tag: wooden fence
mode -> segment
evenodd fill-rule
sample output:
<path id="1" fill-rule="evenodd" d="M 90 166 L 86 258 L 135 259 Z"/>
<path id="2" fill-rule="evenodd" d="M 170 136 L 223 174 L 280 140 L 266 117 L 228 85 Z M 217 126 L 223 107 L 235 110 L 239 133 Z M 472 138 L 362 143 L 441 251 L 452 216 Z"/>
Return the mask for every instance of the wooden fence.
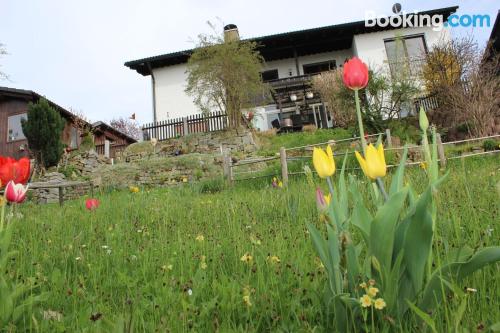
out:
<path id="1" fill-rule="evenodd" d="M 222 112 L 213 112 L 208 114 L 199 114 L 156 122 L 144 125 L 142 128 L 144 140 L 150 140 L 151 138 L 155 138 L 161 141 L 186 135 L 191 133 L 210 132 L 218 131 L 226 129 L 228 126 L 228 122 L 227 115 Z"/>
<path id="2" fill-rule="evenodd" d="M 276 155 L 272 157 L 252 159 L 240 161 L 233 163 L 229 151 L 225 151 L 223 160 L 224 174 L 227 179 L 231 182 L 261 178 L 267 178 L 280 175 L 284 186 L 287 186 L 289 175 L 297 175 L 304 174 L 304 172 L 289 172 L 288 167 L 288 161 L 294 161 L 304 159 L 312 160 L 311 154 L 296 156 L 290 156 L 288 153 L 294 150 L 301 150 L 310 151 L 313 147 L 334 143 L 351 142 L 360 138 L 356 137 L 329 142 L 290 148 L 286 148 L 282 147 Z M 440 134 L 437 132 L 437 141 L 438 159 L 441 167 L 445 167 L 447 160 L 451 160 L 460 158 L 496 154 L 500 153 L 500 150 L 473 152 L 465 155 L 453 156 L 446 156 L 446 152 L 444 148 L 447 145 L 455 145 L 476 141 L 483 141 L 489 139 L 500 138 L 500 134 L 484 137 L 448 142 L 442 143 Z M 246 171 L 236 172 L 235 168 L 251 164 L 271 162 L 269 161 L 280 160 L 280 174 L 276 173 L 262 175 L 257 171 Z M 390 130 L 386 130 L 386 132 L 369 135 L 368 137 L 377 137 L 383 134 L 384 140 L 385 151 L 401 151 L 406 147 L 392 147 Z M 337 152 L 334 156 L 341 156 L 354 153 L 351 150 L 344 152 Z M 415 161 L 413 162 L 408 162 L 405 164 L 409 166 L 416 165 L 420 165 L 423 161 Z M 421 146 L 410 147 L 412 150 L 422 150 Z M 388 168 L 398 167 L 398 164 L 387 164 Z M 236 175 L 247 175 L 243 178 L 237 178 Z M 358 166 L 347 170 L 359 170 Z M 251 175 L 256 173 L 258 175 Z"/>

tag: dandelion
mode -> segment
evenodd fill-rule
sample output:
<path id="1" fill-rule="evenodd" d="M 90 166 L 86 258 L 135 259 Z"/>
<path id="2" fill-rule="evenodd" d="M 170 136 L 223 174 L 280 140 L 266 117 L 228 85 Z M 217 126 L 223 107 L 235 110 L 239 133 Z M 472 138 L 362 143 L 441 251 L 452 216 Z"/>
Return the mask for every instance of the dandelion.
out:
<path id="1" fill-rule="evenodd" d="M 381 310 L 385 308 L 386 306 L 386 302 L 381 298 L 377 298 L 374 302 L 374 306 L 377 310 Z"/>
<path id="2" fill-rule="evenodd" d="M 268 261 L 269 261 L 274 264 L 277 264 L 281 262 L 280 258 L 278 256 L 274 255 L 272 256 L 268 256 Z"/>
<path id="3" fill-rule="evenodd" d="M 202 242 L 204 241 L 204 236 L 200 234 L 195 238 L 197 240 L 195 241 Z"/>
<path id="4" fill-rule="evenodd" d="M 368 288 L 367 294 L 371 297 L 375 297 L 379 291 L 379 289 L 375 287 L 372 287 Z"/>
<path id="5" fill-rule="evenodd" d="M 370 307 L 372 304 L 372 300 L 369 295 L 365 294 L 360 299 L 361 306 L 365 308 Z"/>
<path id="6" fill-rule="evenodd" d="M 244 295 L 243 298 L 243 302 L 244 302 L 246 306 L 251 307 L 252 305 L 250 298 L 250 295 Z"/>
<path id="7" fill-rule="evenodd" d="M 427 170 L 427 163 L 425 162 L 421 162 L 419 165 L 421 169 L 426 170 Z"/>
<path id="8" fill-rule="evenodd" d="M 141 190 L 136 186 L 130 186 L 129 189 L 130 192 L 133 193 L 137 193 Z"/>
<path id="9" fill-rule="evenodd" d="M 249 264 L 253 262 L 253 257 L 250 253 L 246 252 L 240 259 L 240 261 L 245 262 L 248 264 Z"/>
<path id="10" fill-rule="evenodd" d="M 200 268 L 204 270 L 208 267 L 206 263 L 207 262 L 201 262 L 200 267 Z"/>
<path id="11" fill-rule="evenodd" d="M 250 238 L 251 243 L 254 245 L 261 245 L 261 241 L 256 237 L 253 235 L 251 235 Z"/>

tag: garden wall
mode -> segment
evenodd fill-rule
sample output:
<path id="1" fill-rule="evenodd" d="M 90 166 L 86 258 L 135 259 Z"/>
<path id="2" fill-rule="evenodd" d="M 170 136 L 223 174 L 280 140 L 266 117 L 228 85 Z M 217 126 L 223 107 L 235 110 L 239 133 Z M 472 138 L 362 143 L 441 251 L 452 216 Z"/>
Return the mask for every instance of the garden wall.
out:
<path id="1" fill-rule="evenodd" d="M 237 130 L 231 130 L 203 133 L 195 133 L 179 138 L 162 141 L 153 146 L 150 141 L 135 143 L 127 147 L 123 153 L 118 159 L 125 162 L 140 160 L 144 158 L 182 155 L 194 153 L 205 154 L 221 154 L 221 147 L 224 149 L 230 149 L 232 154 L 243 155 L 247 155 L 256 151 L 258 147 L 252 130 L 241 128 Z"/>

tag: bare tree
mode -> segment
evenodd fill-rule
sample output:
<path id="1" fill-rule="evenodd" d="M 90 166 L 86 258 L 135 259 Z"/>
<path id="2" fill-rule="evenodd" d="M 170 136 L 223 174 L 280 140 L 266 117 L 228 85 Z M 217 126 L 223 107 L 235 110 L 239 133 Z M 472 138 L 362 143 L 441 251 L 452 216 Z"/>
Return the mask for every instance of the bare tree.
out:
<path id="1" fill-rule="evenodd" d="M 5 45 L 1 43 L 0 44 L 0 58 L 4 55 L 8 54 L 5 48 Z M 0 80 L 3 80 L 8 79 L 8 75 L 2 71 L 0 69 Z M 1 68 L 1 64 L 0 66 Z"/>
<path id="2" fill-rule="evenodd" d="M 332 71 L 324 72 L 319 75 L 313 77 L 312 82 L 313 89 L 319 93 L 323 102 L 327 103 L 329 111 L 336 126 L 343 127 L 345 128 L 354 123 L 356 114 L 355 112 L 354 105 L 351 101 L 353 96 L 345 96 L 348 94 L 342 81 L 342 70 L 334 70 Z"/>
<path id="3" fill-rule="evenodd" d="M 138 139 L 140 138 L 141 134 L 142 133 L 140 128 L 137 124 L 137 123 L 131 120 L 126 118 L 121 117 L 116 119 L 111 120 L 110 125 L 112 127 L 124 133 L 133 138 Z"/>
<path id="4" fill-rule="evenodd" d="M 439 127 L 452 132 L 458 127 L 466 127 L 469 135 L 474 136 L 486 136 L 498 132 L 494 124 L 500 122 L 500 78 L 497 73 L 500 64 L 498 55 L 491 55 L 485 57 L 485 49 L 481 49 L 472 37 L 465 37 L 441 42 L 432 49 L 426 57 L 426 62 L 422 74 L 428 93 L 436 98 L 439 106 L 431 112 L 431 119 Z"/>

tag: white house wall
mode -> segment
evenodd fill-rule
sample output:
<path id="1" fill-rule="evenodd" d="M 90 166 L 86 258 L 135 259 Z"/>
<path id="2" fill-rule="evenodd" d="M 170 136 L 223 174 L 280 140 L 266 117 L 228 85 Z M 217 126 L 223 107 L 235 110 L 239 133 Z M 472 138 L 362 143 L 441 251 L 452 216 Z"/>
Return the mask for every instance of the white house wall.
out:
<path id="1" fill-rule="evenodd" d="M 435 31 L 430 27 L 424 27 L 420 28 L 411 28 L 376 32 L 358 35 L 355 35 L 353 41 L 353 49 L 356 55 L 371 67 L 371 68 L 378 69 L 385 63 L 387 63 L 387 56 L 385 48 L 384 40 L 398 37 L 402 37 L 410 35 L 416 35 L 423 34 L 428 49 L 430 49 L 442 39 L 446 39 L 449 38 L 449 33 L 447 29 L 443 29 L 440 31 Z"/>
<path id="2" fill-rule="evenodd" d="M 351 49 L 347 49 L 338 51 L 328 52 L 298 57 L 299 69 L 300 73 L 297 73 L 295 59 L 291 58 L 277 60 L 266 62 L 263 70 L 269 70 L 278 69 L 278 74 L 280 79 L 299 75 L 303 75 L 303 65 L 311 64 L 321 62 L 333 60 L 337 61 L 336 62 L 337 66 L 343 64 L 344 60 L 349 58 L 353 56 L 353 53 Z M 291 71 L 292 75 L 289 75 Z"/>
<path id="3" fill-rule="evenodd" d="M 184 90 L 186 89 L 187 81 L 186 64 L 181 64 L 155 69 L 152 71 L 155 79 L 155 86 L 156 112 L 158 121 L 182 117 L 199 113 L 201 112 L 193 102 L 193 97 L 187 95 Z"/>

